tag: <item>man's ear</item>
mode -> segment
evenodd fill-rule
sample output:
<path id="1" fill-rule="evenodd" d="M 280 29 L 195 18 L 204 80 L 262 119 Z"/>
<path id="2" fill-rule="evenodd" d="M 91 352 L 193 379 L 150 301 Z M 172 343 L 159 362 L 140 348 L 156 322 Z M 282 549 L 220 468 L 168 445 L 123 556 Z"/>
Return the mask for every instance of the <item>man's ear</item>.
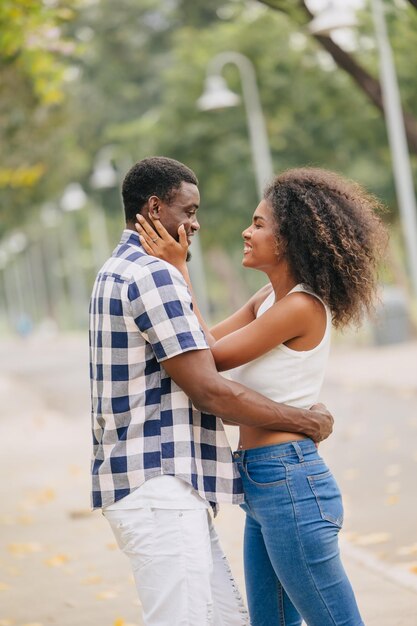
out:
<path id="1" fill-rule="evenodd" d="M 160 218 L 161 210 L 161 203 L 160 199 L 156 196 L 151 196 L 148 200 L 148 211 L 151 216 L 158 219 Z"/>

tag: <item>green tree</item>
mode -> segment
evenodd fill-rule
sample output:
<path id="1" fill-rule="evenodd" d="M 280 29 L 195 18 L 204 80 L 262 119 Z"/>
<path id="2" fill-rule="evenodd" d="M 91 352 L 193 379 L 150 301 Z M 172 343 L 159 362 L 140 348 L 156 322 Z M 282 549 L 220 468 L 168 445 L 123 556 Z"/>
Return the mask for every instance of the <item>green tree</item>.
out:
<path id="1" fill-rule="evenodd" d="M 33 205 L 49 194 L 54 185 L 59 157 L 62 156 L 65 94 L 63 89 L 66 67 L 65 58 L 74 51 L 74 44 L 62 36 L 62 26 L 74 17 L 74 12 L 64 6 L 56 5 L 52 8 L 40 0 L 4 0 L 0 6 L 0 141 L 3 147 L 0 168 L 0 198 L 2 215 L 0 234 L 11 224 L 23 221 Z"/>
<path id="2" fill-rule="evenodd" d="M 245 54 L 254 62 L 276 171 L 305 163 L 334 168 L 363 183 L 383 199 L 395 212 L 395 200 L 383 117 L 367 96 L 302 27 L 308 19 L 304 3 L 269 0 L 277 10 L 271 10 L 260 1 L 218 0 L 209 4 L 203 1 L 121 0 L 117 5 L 111 0 L 81 4 L 75 13 L 63 20 L 58 13 L 52 17 L 60 23 L 60 40 L 73 44 L 64 57 L 55 51 L 54 58 L 66 67 L 59 87 L 64 95 L 62 104 L 46 104 L 20 69 L 2 104 L 6 122 L 15 126 L 1 137 L 10 145 L 8 160 L 16 168 L 26 154 L 30 165 L 40 164 L 44 169 L 38 183 L 27 189 L 0 189 L 1 210 L 9 216 L 3 227 L 21 220 L 22 212 L 37 208 L 43 201 L 59 196 L 66 184 L 76 179 L 91 193 L 90 180 L 95 160 L 103 149 L 122 174 L 135 161 L 149 154 L 166 154 L 190 164 L 201 179 L 203 244 L 206 249 L 222 245 L 232 254 L 240 255 L 240 233 L 258 202 L 243 104 L 235 109 L 201 113 L 195 103 L 202 92 L 207 64 L 218 52 L 231 49 Z M 415 76 L 409 58 L 417 48 L 414 7 L 405 10 L 394 9 L 390 16 L 390 28 L 405 105 L 411 116 L 415 114 Z M 376 54 L 365 47 L 371 26 L 364 13 L 356 56 L 369 73 L 375 73 Z M 101 199 L 116 231 L 120 224 L 120 202 L 117 188 L 103 192 Z M 231 88 L 240 93 L 242 83 L 235 67 L 227 66 L 223 72 Z M 13 94 L 20 90 L 29 102 L 19 95 L 19 106 L 12 108 Z"/>

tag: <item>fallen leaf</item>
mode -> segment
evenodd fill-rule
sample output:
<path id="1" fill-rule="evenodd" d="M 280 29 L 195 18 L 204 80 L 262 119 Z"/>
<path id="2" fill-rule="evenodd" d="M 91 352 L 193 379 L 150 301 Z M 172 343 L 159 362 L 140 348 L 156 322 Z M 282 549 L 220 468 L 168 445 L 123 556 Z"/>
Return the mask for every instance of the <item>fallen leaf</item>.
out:
<path id="1" fill-rule="evenodd" d="M 74 510 L 70 511 L 69 512 L 68 514 L 71 519 L 74 519 L 91 518 L 92 514 L 91 510 L 89 509 L 82 509 L 78 510 Z"/>
<path id="2" fill-rule="evenodd" d="M 40 505 L 44 505 L 56 499 L 56 493 L 54 489 L 50 488 L 46 488 L 41 490 L 35 491 L 29 493 L 27 498 L 21 504 L 21 508 L 25 510 L 31 510 L 35 507 Z"/>
<path id="3" fill-rule="evenodd" d="M 0 619 L 0 626 L 14 626 L 12 625 L 16 622 L 14 620 L 8 619 Z"/>
<path id="4" fill-rule="evenodd" d="M 391 537 L 390 533 L 382 532 L 377 533 L 370 533 L 366 535 L 361 535 L 356 539 L 356 543 L 363 546 L 370 545 L 374 545 L 382 543 L 386 543 Z"/>
<path id="5" fill-rule="evenodd" d="M 415 389 L 412 387 L 404 387 L 397 390 L 397 394 L 401 397 L 406 399 L 413 398 L 415 394 Z"/>
<path id="6" fill-rule="evenodd" d="M 0 582 L 0 591 L 5 591 L 9 589 L 10 589 L 10 585 L 9 585 L 5 583 Z"/>
<path id="7" fill-rule="evenodd" d="M 8 566 L 7 571 L 8 575 L 14 577 L 21 576 L 22 572 L 22 571 L 20 568 L 13 566 L 9 567 Z"/>
<path id="8" fill-rule="evenodd" d="M 60 554 L 50 558 L 44 561 L 44 563 L 50 567 L 57 567 L 61 566 L 66 563 L 70 560 L 68 556 L 64 554 Z"/>
<path id="9" fill-rule="evenodd" d="M 96 599 L 105 600 L 109 599 L 113 599 L 117 597 L 117 593 L 113 591 L 109 590 L 107 591 L 103 591 L 96 594 Z"/>
<path id="10" fill-rule="evenodd" d="M 401 547 L 397 550 L 397 554 L 401 556 L 417 555 L 417 543 L 415 543 L 410 545 Z"/>
<path id="11" fill-rule="evenodd" d="M 356 532 L 350 531 L 343 531 L 343 537 L 346 541 L 350 542 L 354 542 L 358 536 L 358 533 Z"/>
<path id="12" fill-rule="evenodd" d="M 65 602 L 65 606 L 69 607 L 70 608 L 75 608 L 76 606 L 77 605 L 73 602 L 66 600 Z"/>
<path id="13" fill-rule="evenodd" d="M 398 464 L 391 464 L 385 467 L 385 475 L 390 478 L 398 476 L 401 472 L 401 466 Z"/>
<path id="14" fill-rule="evenodd" d="M 43 626 L 43 624 L 38 622 L 34 623 L 36 622 L 32 622 L 30 623 L 26 623 L 21 626 Z"/>
<path id="15" fill-rule="evenodd" d="M 356 437 L 363 436 L 366 431 L 366 427 L 365 424 L 361 423 L 352 423 L 346 430 L 346 434 L 349 439 L 352 438 Z"/>
<path id="16" fill-rule="evenodd" d="M 417 575 L 417 565 L 412 565 L 409 569 L 410 572 Z"/>
<path id="17" fill-rule="evenodd" d="M 39 429 L 39 430 L 43 429 L 45 425 L 45 421 L 44 417 L 40 415 L 35 415 L 32 421 L 32 422 L 35 428 Z"/>
<path id="18" fill-rule="evenodd" d="M 393 494 L 386 497 L 385 502 L 386 505 L 391 506 L 398 504 L 398 503 L 400 500 L 399 496 Z"/>
<path id="19" fill-rule="evenodd" d="M 395 494 L 399 492 L 401 488 L 401 483 L 392 481 L 386 484 L 385 489 L 386 493 L 391 494 Z"/>
<path id="20" fill-rule="evenodd" d="M 399 449 L 401 445 L 401 440 L 397 437 L 392 437 L 388 439 L 386 439 L 383 443 L 383 449 L 386 451 L 394 451 Z"/>
<path id="21" fill-rule="evenodd" d="M 20 524 L 23 525 L 30 525 L 34 523 L 33 517 L 29 515 L 22 515 L 18 517 L 16 521 Z"/>
<path id="22" fill-rule="evenodd" d="M 81 584 L 85 585 L 98 584 L 102 582 L 102 577 L 97 575 L 95 576 L 90 576 L 86 578 L 81 581 Z"/>
<path id="23" fill-rule="evenodd" d="M 34 501 L 38 504 L 43 504 L 47 503 L 56 499 L 56 493 L 54 489 L 50 488 L 46 488 L 42 490 L 33 495 L 33 497 Z"/>
<path id="24" fill-rule="evenodd" d="M 353 481 L 354 480 L 359 476 L 359 472 L 357 469 L 353 468 L 348 468 L 350 469 L 345 470 L 343 474 L 344 479 L 349 481 Z"/>
<path id="25" fill-rule="evenodd" d="M 118 548 L 117 543 L 113 542 L 115 543 L 110 543 L 106 544 L 107 549 L 112 550 L 112 551 L 117 549 Z"/>
<path id="26" fill-rule="evenodd" d="M 8 545 L 8 551 L 15 556 L 23 556 L 27 554 L 38 552 L 42 551 L 42 547 L 39 543 L 33 542 L 26 543 L 13 543 Z"/>
<path id="27" fill-rule="evenodd" d="M 410 428 L 417 430 L 417 417 L 413 417 L 408 420 L 408 425 L 409 423 Z"/>

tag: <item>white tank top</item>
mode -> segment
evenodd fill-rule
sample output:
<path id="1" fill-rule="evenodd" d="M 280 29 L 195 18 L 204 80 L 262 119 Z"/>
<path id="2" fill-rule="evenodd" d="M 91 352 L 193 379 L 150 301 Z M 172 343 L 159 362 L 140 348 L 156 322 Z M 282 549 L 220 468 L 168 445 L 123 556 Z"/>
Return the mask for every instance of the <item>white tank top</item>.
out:
<path id="1" fill-rule="evenodd" d="M 330 310 L 319 297 L 306 286 L 298 284 L 288 293 L 299 292 L 307 292 L 321 301 L 326 311 L 326 328 L 322 340 L 315 348 L 305 351 L 298 351 L 281 344 L 254 360 L 231 370 L 227 373 L 227 377 L 248 387 L 275 401 L 297 407 L 307 409 L 317 402 L 322 384 L 330 347 L 331 325 L 331 315 Z M 264 301 L 258 309 L 257 317 L 259 317 L 269 309 L 275 302 L 275 295 L 273 291 Z"/>

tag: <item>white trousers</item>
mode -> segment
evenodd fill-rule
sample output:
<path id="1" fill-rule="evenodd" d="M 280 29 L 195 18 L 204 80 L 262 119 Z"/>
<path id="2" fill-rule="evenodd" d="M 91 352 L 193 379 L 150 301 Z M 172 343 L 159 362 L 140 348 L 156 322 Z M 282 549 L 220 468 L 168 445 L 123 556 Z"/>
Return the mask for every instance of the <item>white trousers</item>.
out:
<path id="1" fill-rule="evenodd" d="M 130 559 L 139 596 L 142 605 L 144 626 L 249 626 L 249 617 L 225 556 L 222 550 L 208 510 L 181 510 L 141 508 L 137 509 L 103 511 L 112 528 L 119 547 Z"/>

